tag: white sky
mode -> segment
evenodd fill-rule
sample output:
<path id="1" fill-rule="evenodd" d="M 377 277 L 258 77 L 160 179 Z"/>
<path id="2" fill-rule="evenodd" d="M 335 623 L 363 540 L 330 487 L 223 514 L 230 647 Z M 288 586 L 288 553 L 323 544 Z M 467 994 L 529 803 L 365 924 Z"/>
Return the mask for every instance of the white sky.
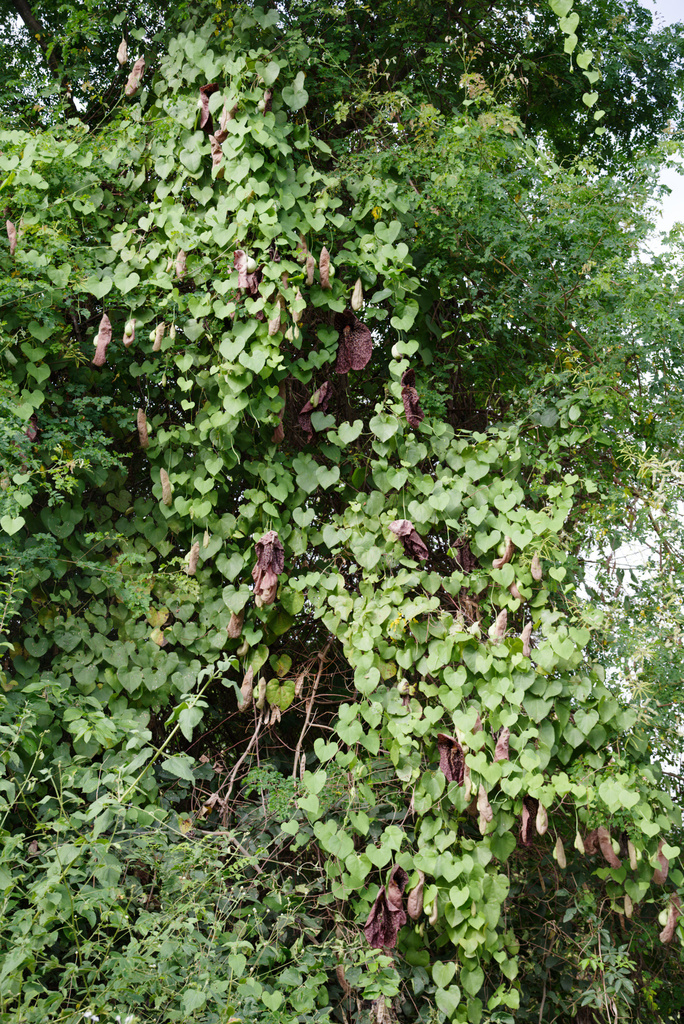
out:
<path id="1" fill-rule="evenodd" d="M 670 195 L 663 200 L 661 218 L 656 228 L 660 231 L 670 229 L 676 221 L 684 220 L 684 178 L 674 171 L 663 171 L 660 180 L 672 190 Z M 651 0 L 657 18 L 667 24 L 679 21 L 684 22 L 684 0 Z"/>

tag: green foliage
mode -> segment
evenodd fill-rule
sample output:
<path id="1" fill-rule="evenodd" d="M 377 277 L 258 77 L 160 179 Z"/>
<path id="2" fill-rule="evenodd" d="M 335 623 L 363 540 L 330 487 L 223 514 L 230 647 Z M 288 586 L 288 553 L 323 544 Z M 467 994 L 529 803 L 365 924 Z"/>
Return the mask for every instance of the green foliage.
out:
<path id="1" fill-rule="evenodd" d="M 678 350 L 662 355 L 662 324 L 680 336 L 680 288 L 665 261 L 643 266 L 633 257 L 648 228 L 650 161 L 635 161 L 626 177 L 600 175 L 585 161 L 565 171 L 529 137 L 503 86 L 469 63 L 457 105 L 433 105 L 415 81 L 394 82 L 390 96 L 371 64 L 360 124 L 340 132 L 362 85 L 343 86 L 322 35 L 311 46 L 311 10 L 285 35 L 279 12 L 256 7 L 177 32 L 100 132 L 75 123 L 42 131 L 4 130 L 0 156 L 17 249 L 3 251 L 2 478 L 2 752 L 3 1021 L 83 1020 L 86 1012 L 149 1020 L 389 1020 L 519 1021 L 568 1018 L 585 1008 L 626 1018 L 678 998 L 658 992 L 662 967 L 682 975 L 679 945 L 659 949 L 657 916 L 684 887 L 678 860 L 679 811 L 649 750 L 642 708 L 631 706 L 604 625 L 616 611 L 586 567 L 600 536 L 620 537 L 621 494 L 641 481 L 630 529 L 649 539 L 680 478 L 671 450 L 680 406 L 663 384 L 679 367 Z M 361 931 L 399 868 L 412 891 L 424 875 L 423 909 L 376 949 Z M 552 4 L 567 40 L 576 34 L 569 4 Z M 426 75 L 443 65 L 433 50 Z"/>

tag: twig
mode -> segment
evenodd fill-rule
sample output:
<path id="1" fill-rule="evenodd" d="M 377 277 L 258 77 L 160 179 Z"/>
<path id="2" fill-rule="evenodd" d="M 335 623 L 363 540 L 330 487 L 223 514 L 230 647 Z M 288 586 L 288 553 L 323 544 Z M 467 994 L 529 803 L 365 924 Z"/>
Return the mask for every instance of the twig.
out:
<path id="1" fill-rule="evenodd" d="M 250 752 L 257 740 L 264 720 L 264 710 L 262 710 L 254 732 L 245 750 L 236 763 L 230 776 L 227 791 L 223 801 L 227 803 L 231 795 L 233 787 L 235 783 L 238 771 L 242 763 Z"/>
<path id="2" fill-rule="evenodd" d="M 328 651 L 332 643 L 332 638 L 318 654 L 319 662 L 319 667 L 307 705 L 305 720 L 295 751 L 292 777 L 296 780 L 301 751 L 305 735 L 309 726 L 313 709 L 314 702 Z"/>

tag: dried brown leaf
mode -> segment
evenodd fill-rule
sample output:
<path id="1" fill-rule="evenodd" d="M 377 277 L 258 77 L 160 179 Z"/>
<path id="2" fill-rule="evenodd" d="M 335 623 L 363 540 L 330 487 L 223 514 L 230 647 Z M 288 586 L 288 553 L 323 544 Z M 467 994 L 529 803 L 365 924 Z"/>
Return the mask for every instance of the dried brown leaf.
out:
<path id="1" fill-rule="evenodd" d="M 175 272 L 180 281 L 185 277 L 187 270 L 187 257 L 185 251 L 181 249 L 178 253 L 175 264 Z"/>
<path id="2" fill-rule="evenodd" d="M 277 577 L 284 571 L 284 549 L 276 531 L 271 530 L 264 534 L 260 540 L 255 544 L 257 560 L 252 572 L 255 585 L 255 595 L 257 603 L 261 602 L 261 606 L 272 604 L 275 599 L 277 588 Z"/>
<path id="3" fill-rule="evenodd" d="M 220 121 L 219 133 L 217 133 L 217 137 L 220 137 L 220 141 L 223 142 L 227 136 L 227 126 L 229 121 L 233 120 L 237 111 L 239 104 L 235 103 L 232 108 L 229 109 L 227 103 L 224 105 Z"/>
<path id="4" fill-rule="evenodd" d="M 227 634 L 232 640 L 241 637 L 245 613 L 243 608 L 238 614 L 232 612 L 227 628 Z"/>
<path id="5" fill-rule="evenodd" d="M 9 252 L 11 257 L 13 257 L 16 249 L 17 239 L 17 233 L 15 225 L 9 220 L 6 220 L 6 227 L 9 243 Z"/>
<path id="6" fill-rule="evenodd" d="M 531 569 L 531 574 L 534 580 L 538 582 L 542 580 L 542 566 L 539 554 L 535 553 L 533 557 L 530 569 Z"/>
<path id="7" fill-rule="evenodd" d="M 213 123 L 212 116 L 209 109 L 209 97 L 219 90 L 219 86 L 215 83 L 210 83 L 200 87 L 199 104 L 201 113 L 200 114 L 199 127 L 209 135 L 213 135 Z"/>
<path id="8" fill-rule="evenodd" d="M 531 652 L 531 637 L 533 625 L 532 621 L 529 621 L 524 627 L 521 634 L 521 638 L 523 646 L 523 650 L 522 652 L 525 657 L 529 657 Z"/>
<path id="9" fill-rule="evenodd" d="M 522 817 L 520 835 L 521 841 L 524 846 L 529 847 L 533 845 L 534 829 L 538 807 L 538 801 L 534 798 L 526 795 L 523 799 Z"/>
<path id="10" fill-rule="evenodd" d="M 616 855 L 613 848 L 609 832 L 604 826 L 600 826 L 597 830 L 597 836 L 599 847 L 604 858 L 609 865 L 614 868 L 621 868 L 622 862 Z"/>
<path id="11" fill-rule="evenodd" d="M 339 964 L 336 967 L 336 975 L 341 988 L 345 996 L 349 995 L 351 991 L 351 987 L 347 981 L 343 965 Z"/>
<path id="12" fill-rule="evenodd" d="M 165 329 L 165 325 L 163 321 L 162 323 L 158 324 L 155 330 L 155 335 L 154 340 L 153 347 L 152 351 L 161 351 L 161 343 L 164 335 Z"/>
<path id="13" fill-rule="evenodd" d="M 665 842 L 664 840 L 660 840 L 657 853 L 657 858 L 660 864 L 659 868 L 655 869 L 653 877 L 653 883 L 663 885 L 667 878 L 669 870 L 669 860 L 667 859 L 662 851 Z"/>
<path id="14" fill-rule="evenodd" d="M 198 563 L 200 546 L 199 541 L 196 541 L 191 548 L 188 557 L 188 562 L 186 570 L 187 575 L 196 575 L 196 571 Z"/>
<path id="15" fill-rule="evenodd" d="M 124 66 L 127 62 L 128 56 L 128 48 L 126 39 L 123 36 L 118 48 L 116 57 L 118 62 L 120 66 Z"/>
<path id="16" fill-rule="evenodd" d="M 209 139 L 211 148 L 212 162 L 212 176 L 215 178 L 223 177 L 224 173 L 223 162 L 223 156 L 222 143 L 223 139 L 219 139 L 218 135 L 210 134 Z"/>
<path id="17" fill-rule="evenodd" d="M 498 614 L 494 624 L 493 639 L 497 641 L 501 640 L 505 635 L 507 627 L 507 610 L 503 609 Z"/>
<path id="18" fill-rule="evenodd" d="M 266 697 L 267 682 L 264 676 L 261 676 L 258 684 L 256 706 L 258 710 L 262 710 L 264 706 Z"/>
<path id="19" fill-rule="evenodd" d="M 308 255 L 306 261 L 306 281 L 308 286 L 312 286 L 314 282 L 314 273 L 316 265 L 316 260 L 312 255 Z"/>
<path id="20" fill-rule="evenodd" d="M 238 711 L 243 712 L 249 708 L 253 699 L 253 669 L 251 665 L 247 670 L 243 678 L 241 689 L 241 699 L 238 705 Z"/>
<path id="21" fill-rule="evenodd" d="M 477 807 L 479 814 L 479 829 L 481 834 L 485 835 L 487 824 L 493 820 L 493 811 L 489 801 L 488 796 L 483 784 L 481 783 L 479 787 L 477 801 Z"/>

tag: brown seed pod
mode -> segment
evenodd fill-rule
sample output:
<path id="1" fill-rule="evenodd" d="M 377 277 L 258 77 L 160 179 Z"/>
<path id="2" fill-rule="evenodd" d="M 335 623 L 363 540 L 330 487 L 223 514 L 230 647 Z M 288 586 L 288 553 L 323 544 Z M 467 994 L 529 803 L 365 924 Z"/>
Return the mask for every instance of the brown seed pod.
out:
<path id="1" fill-rule="evenodd" d="M 468 765 L 465 765 L 463 786 L 464 792 L 464 799 L 466 803 L 469 803 L 471 797 L 472 785 L 471 771 Z"/>
<path id="2" fill-rule="evenodd" d="M 165 326 L 164 322 L 163 322 L 156 326 L 153 347 L 152 351 L 156 352 L 161 350 L 161 344 L 165 331 Z"/>
<path id="3" fill-rule="evenodd" d="M 415 386 L 415 371 L 410 368 L 404 372 L 401 378 L 402 389 L 401 393 L 405 414 L 408 424 L 412 427 L 417 428 L 424 418 L 425 414 L 420 405 L 419 396 Z"/>
<path id="4" fill-rule="evenodd" d="M 172 491 L 168 473 L 163 467 L 160 471 L 160 480 L 162 488 L 162 499 L 164 504 L 168 506 L 172 505 Z"/>
<path id="5" fill-rule="evenodd" d="M 285 307 L 285 301 L 282 295 L 279 295 L 277 301 L 278 306 L 276 314 L 269 322 L 268 327 L 268 336 L 274 336 L 280 329 L 282 312 Z"/>
<path id="6" fill-rule="evenodd" d="M 307 672 L 303 670 L 297 677 L 295 683 L 295 687 L 294 694 L 296 698 L 300 698 L 303 691 L 304 684 L 306 680 L 307 676 Z"/>
<path id="7" fill-rule="evenodd" d="M 125 326 L 123 338 L 123 343 L 125 347 L 130 347 L 135 340 L 136 319 L 133 318 L 127 322 Z"/>
<path id="8" fill-rule="evenodd" d="M 465 757 L 463 749 L 457 738 L 440 732 L 437 736 L 437 742 L 440 759 L 439 767 L 448 782 L 455 782 L 459 785 L 463 785 L 465 774 Z"/>
<path id="9" fill-rule="evenodd" d="M 196 575 L 196 571 L 198 563 L 200 546 L 199 541 L 196 541 L 192 546 L 189 553 L 187 567 L 186 569 L 187 575 Z"/>
<path id="10" fill-rule="evenodd" d="M 624 899 L 624 904 L 625 916 L 629 919 L 631 919 L 633 915 L 633 903 L 631 898 L 629 894 L 625 894 Z"/>
<path id="11" fill-rule="evenodd" d="M 533 843 L 533 827 L 535 822 L 538 808 L 538 801 L 534 798 L 526 795 L 523 799 L 523 803 L 520 836 L 522 844 L 527 847 L 531 847 Z"/>
<path id="12" fill-rule="evenodd" d="M 539 554 L 535 553 L 533 557 L 530 569 L 533 579 L 538 582 L 542 580 L 542 566 Z"/>
<path id="13" fill-rule="evenodd" d="M 503 555 L 493 561 L 492 565 L 494 569 L 500 569 L 511 560 L 513 554 L 515 549 L 512 539 L 506 535 L 505 540 L 505 547 Z"/>
<path id="14" fill-rule="evenodd" d="M 17 234 L 15 225 L 11 221 L 7 220 L 6 223 L 6 227 L 9 244 L 9 252 L 11 257 L 13 257 L 16 249 L 17 239 Z"/>
<path id="15" fill-rule="evenodd" d="M 338 981 L 345 997 L 349 996 L 351 992 L 351 987 L 346 978 L 344 967 L 340 964 L 338 964 L 335 970 Z"/>
<path id="16" fill-rule="evenodd" d="M 590 856 L 597 854 L 599 850 L 598 831 L 596 830 L 591 830 L 584 838 L 584 846 L 586 854 Z"/>
<path id="17" fill-rule="evenodd" d="M 273 726 L 281 721 L 282 717 L 282 713 L 280 707 L 276 705 L 271 706 L 270 721 L 271 726 Z"/>
<path id="18" fill-rule="evenodd" d="M 525 657 L 529 657 L 531 652 L 531 637 L 533 626 L 531 619 L 524 627 L 521 634 L 521 638 L 523 646 L 523 650 L 522 652 Z"/>
<path id="19" fill-rule="evenodd" d="M 630 839 L 627 844 L 629 857 L 630 867 L 632 871 L 636 871 L 638 866 L 636 851 L 635 847 Z"/>
<path id="20" fill-rule="evenodd" d="M 149 440 L 146 415 L 143 409 L 139 409 L 137 415 L 137 426 L 139 438 L 140 448 L 147 449 L 149 445 Z"/>
<path id="21" fill-rule="evenodd" d="M 407 912 L 409 917 L 413 920 L 418 919 L 422 913 L 423 907 L 423 896 L 425 876 L 421 870 L 418 870 L 419 880 L 415 887 L 408 893 L 407 902 Z"/>
<path id="22" fill-rule="evenodd" d="M 477 800 L 477 807 L 479 814 L 479 830 L 482 835 L 485 835 L 487 824 L 493 820 L 493 811 L 489 802 L 486 790 L 484 788 L 483 784 L 480 783 Z"/>
<path id="23" fill-rule="evenodd" d="M 255 597 L 259 607 L 273 603 L 275 599 L 277 590 L 277 577 L 284 571 L 284 549 L 276 531 L 271 530 L 264 534 L 260 540 L 255 544 L 257 560 L 252 572 L 255 585 Z"/>
<path id="24" fill-rule="evenodd" d="M 312 286 L 314 282 L 314 272 L 316 265 L 316 260 L 312 255 L 308 255 L 306 261 L 306 281 L 308 286 Z"/>
<path id="25" fill-rule="evenodd" d="M 327 248 L 324 246 L 321 251 L 319 259 L 319 275 L 321 287 L 328 290 L 331 286 L 329 281 L 330 257 Z"/>
<path id="26" fill-rule="evenodd" d="M 352 294 L 350 305 L 352 310 L 356 312 L 362 308 L 364 303 L 364 299 L 362 282 L 360 278 L 357 278 Z"/>
<path id="27" fill-rule="evenodd" d="M 660 864 L 659 868 L 655 869 L 653 877 L 653 883 L 663 885 L 667 879 L 669 868 L 669 860 L 667 859 L 662 851 L 665 842 L 664 840 L 660 840 L 657 853 L 657 858 Z"/>
<path id="28" fill-rule="evenodd" d="M 565 869 L 567 866 L 567 862 L 562 841 L 560 836 L 558 836 L 556 842 L 554 849 L 554 856 L 560 868 Z"/>
<path id="29" fill-rule="evenodd" d="M 538 806 L 535 825 L 536 825 L 536 830 L 539 835 L 544 835 L 548 829 L 548 813 L 546 808 L 540 801 Z"/>
<path id="30" fill-rule="evenodd" d="M 227 634 L 231 639 L 235 639 L 239 638 L 242 632 L 245 611 L 243 608 L 238 614 L 232 613 L 227 628 Z"/>
<path id="31" fill-rule="evenodd" d="M 510 727 L 501 728 L 496 744 L 494 758 L 494 762 L 510 760 L 509 753 Z"/>
<path id="32" fill-rule="evenodd" d="M 670 943 L 674 935 L 677 922 L 682 912 L 681 902 L 677 893 L 673 893 L 670 897 L 669 904 L 668 916 L 666 924 L 659 936 L 661 942 L 665 944 Z"/>
<path id="33" fill-rule="evenodd" d="M 238 704 L 238 711 L 242 712 L 249 708 L 253 699 L 253 669 L 251 665 L 247 670 L 243 678 L 243 682 L 241 688 L 241 700 Z"/>
<path id="34" fill-rule="evenodd" d="M 187 257 L 185 251 L 181 249 L 178 253 L 175 264 L 175 272 L 180 281 L 185 277 L 187 269 Z"/>
<path id="35" fill-rule="evenodd" d="M 128 56 L 128 51 L 127 42 L 124 36 L 121 41 L 118 48 L 116 57 L 118 62 L 120 66 L 124 66 L 127 62 Z"/>
<path id="36" fill-rule="evenodd" d="M 501 640 L 505 635 L 507 627 L 507 609 L 502 609 L 497 616 L 494 625 L 494 634 L 493 639 L 497 641 Z"/>
<path id="37" fill-rule="evenodd" d="M 112 327 L 108 315 L 104 314 L 101 320 L 97 337 L 95 342 L 96 346 L 96 351 L 92 363 L 97 366 L 104 366 L 106 359 L 106 351 L 112 337 Z"/>
<path id="38" fill-rule="evenodd" d="M 417 532 L 412 522 L 406 519 L 393 521 L 389 524 L 389 528 L 392 533 L 399 538 L 407 555 L 411 558 L 417 561 L 428 559 L 428 550 L 423 540 Z"/>
<path id="39" fill-rule="evenodd" d="M 621 860 L 617 857 L 614 851 L 608 830 L 604 826 L 600 826 L 597 830 L 597 835 L 599 847 L 604 858 L 609 865 L 614 868 L 620 868 L 622 864 Z"/>
<path id="40" fill-rule="evenodd" d="M 264 676 L 261 676 L 259 680 L 257 693 L 258 693 L 256 704 L 257 709 L 262 710 L 264 706 L 266 698 L 266 694 L 267 682 Z"/>
<path id="41" fill-rule="evenodd" d="M 511 594 L 515 600 L 524 601 L 523 597 L 518 588 L 516 580 L 512 582 L 508 589 Z"/>
<path id="42" fill-rule="evenodd" d="M 130 97 L 134 96 L 140 86 L 145 69 L 145 62 L 144 57 L 140 57 L 135 63 L 127 81 L 125 92 L 126 97 Z"/>

